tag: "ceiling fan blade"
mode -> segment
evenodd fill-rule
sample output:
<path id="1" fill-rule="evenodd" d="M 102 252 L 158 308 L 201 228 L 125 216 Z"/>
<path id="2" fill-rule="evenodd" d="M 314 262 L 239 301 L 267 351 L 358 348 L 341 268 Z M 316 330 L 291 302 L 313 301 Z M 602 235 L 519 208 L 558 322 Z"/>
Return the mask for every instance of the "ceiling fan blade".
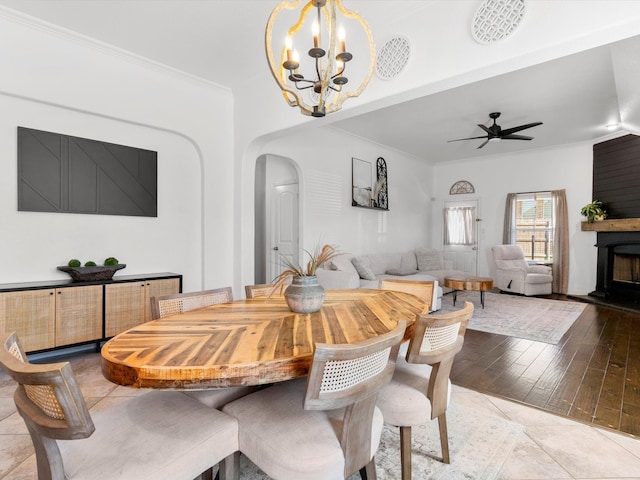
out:
<path id="1" fill-rule="evenodd" d="M 457 139 L 447 141 L 447 143 L 459 141 L 475 139 L 485 139 L 488 137 L 484 135 L 483 136 L 473 137 Z"/>
<path id="2" fill-rule="evenodd" d="M 499 137 L 502 139 L 513 140 L 531 140 L 534 138 L 529 136 L 519 135 L 510 134 L 508 135 L 503 136 Z"/>
<path id="3" fill-rule="evenodd" d="M 477 126 L 484 130 L 484 131 L 490 135 L 493 135 L 493 133 L 489 128 L 482 124 L 477 124 Z"/>
<path id="4" fill-rule="evenodd" d="M 507 135 L 518 132 L 522 130 L 534 127 L 543 124 L 542 122 L 533 122 L 535 123 L 531 123 L 510 128 L 502 130 L 501 134 L 504 139 L 504 135 Z"/>
<path id="5" fill-rule="evenodd" d="M 483 148 L 489 141 L 490 139 L 487 138 L 481 145 L 476 148 L 478 149 Z"/>

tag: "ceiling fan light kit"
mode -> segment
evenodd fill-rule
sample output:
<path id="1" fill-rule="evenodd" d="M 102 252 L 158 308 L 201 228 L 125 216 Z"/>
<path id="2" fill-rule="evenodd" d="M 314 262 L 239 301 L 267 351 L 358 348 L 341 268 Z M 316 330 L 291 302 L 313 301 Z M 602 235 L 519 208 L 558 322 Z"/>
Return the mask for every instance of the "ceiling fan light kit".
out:
<path id="1" fill-rule="evenodd" d="M 492 125 L 488 127 L 482 124 L 478 124 L 479 127 L 486 132 L 487 135 L 450 140 L 447 142 L 452 142 L 476 139 L 485 139 L 485 141 L 476 148 L 478 149 L 482 148 L 491 141 L 510 140 L 522 140 L 529 141 L 533 139 L 533 137 L 522 135 L 516 135 L 517 132 L 543 124 L 542 122 L 534 122 L 506 129 L 502 129 L 496 122 L 497 118 L 499 118 L 501 114 L 500 112 L 493 112 L 488 115 L 493 121 Z"/>

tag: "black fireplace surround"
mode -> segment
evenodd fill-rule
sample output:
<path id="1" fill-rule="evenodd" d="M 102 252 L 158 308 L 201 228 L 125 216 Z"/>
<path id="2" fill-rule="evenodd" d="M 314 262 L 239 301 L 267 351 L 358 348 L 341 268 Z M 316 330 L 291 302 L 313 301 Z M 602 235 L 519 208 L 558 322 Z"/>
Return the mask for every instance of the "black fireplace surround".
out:
<path id="1" fill-rule="evenodd" d="M 623 267 L 614 268 L 620 258 L 640 260 L 640 232 L 597 232 L 597 271 L 596 290 L 589 295 L 615 300 L 630 300 L 634 302 L 640 302 L 640 280 L 635 262 L 630 262 Z M 625 272 L 620 276 L 620 270 Z"/>

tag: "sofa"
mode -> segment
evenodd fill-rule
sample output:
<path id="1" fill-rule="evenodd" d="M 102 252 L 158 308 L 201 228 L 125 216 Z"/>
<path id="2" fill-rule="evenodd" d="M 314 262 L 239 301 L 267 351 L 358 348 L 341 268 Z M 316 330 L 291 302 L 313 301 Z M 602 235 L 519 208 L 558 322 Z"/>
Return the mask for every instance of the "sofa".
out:
<path id="1" fill-rule="evenodd" d="M 438 281 L 437 296 L 431 310 L 440 310 L 443 292 L 444 277 L 451 275 L 465 275 L 464 271 L 454 270 L 452 261 L 444 259 L 440 251 L 425 247 L 421 247 L 402 253 L 384 253 L 360 255 L 356 256 L 348 253 L 341 254 L 315 271 L 319 282 L 326 289 L 369 288 L 378 288 L 379 280 L 383 278 L 395 278 L 409 280 Z"/>

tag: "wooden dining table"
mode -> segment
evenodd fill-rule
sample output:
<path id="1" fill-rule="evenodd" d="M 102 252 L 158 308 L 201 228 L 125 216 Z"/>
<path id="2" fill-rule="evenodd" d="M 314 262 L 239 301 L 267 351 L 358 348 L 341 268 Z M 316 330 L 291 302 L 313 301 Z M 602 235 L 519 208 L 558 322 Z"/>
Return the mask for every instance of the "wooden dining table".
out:
<path id="1" fill-rule="evenodd" d="M 189 311 L 144 323 L 119 334 L 108 341 L 101 350 L 103 376 L 116 384 L 139 388 L 175 389 L 184 390 L 267 384 L 307 376 L 312 359 L 314 343 L 341 344 L 354 343 L 379 336 L 395 328 L 400 319 L 407 323 L 405 339 L 409 338 L 417 315 L 425 310 L 425 302 L 414 295 L 386 290 L 354 289 L 350 290 L 328 290 L 323 306 L 318 313 L 300 314 L 290 311 L 283 296 L 239 300 Z"/>

